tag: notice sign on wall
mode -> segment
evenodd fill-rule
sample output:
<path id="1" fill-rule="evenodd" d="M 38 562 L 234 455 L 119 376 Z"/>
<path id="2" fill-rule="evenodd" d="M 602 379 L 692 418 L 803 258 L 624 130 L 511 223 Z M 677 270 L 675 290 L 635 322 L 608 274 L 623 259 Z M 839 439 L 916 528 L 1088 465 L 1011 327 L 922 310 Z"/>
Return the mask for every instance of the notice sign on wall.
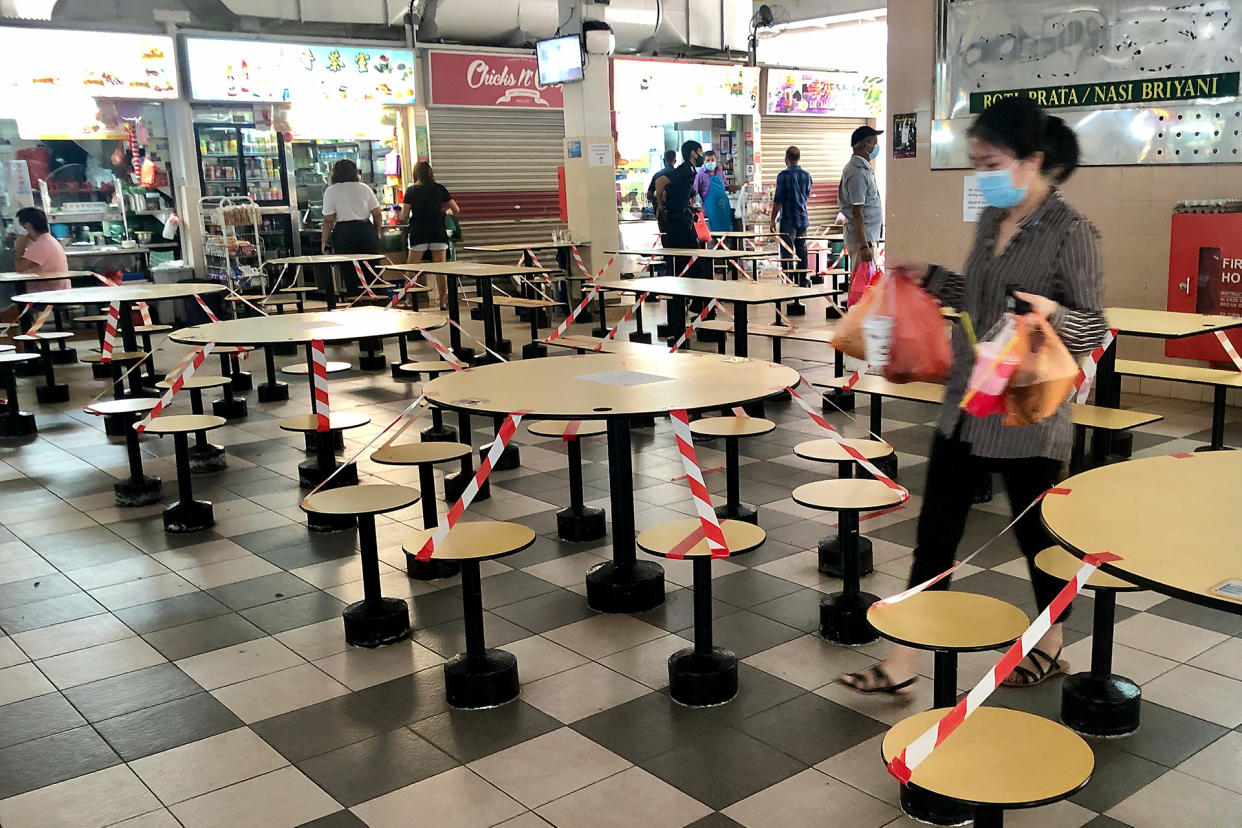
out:
<path id="1" fill-rule="evenodd" d="M 967 223 L 974 223 L 978 221 L 983 210 L 987 207 L 987 203 L 984 199 L 980 190 L 975 176 L 969 175 L 963 178 L 963 221 Z"/>
<path id="2" fill-rule="evenodd" d="M 1158 78 L 1129 81 L 1073 84 L 1047 87 L 971 93 L 970 98 L 970 113 L 980 113 L 998 100 L 1026 95 L 1043 108 L 1086 107 L 1125 104 L 1142 104 L 1185 100 L 1233 97 L 1239 95 L 1239 72 Z"/>

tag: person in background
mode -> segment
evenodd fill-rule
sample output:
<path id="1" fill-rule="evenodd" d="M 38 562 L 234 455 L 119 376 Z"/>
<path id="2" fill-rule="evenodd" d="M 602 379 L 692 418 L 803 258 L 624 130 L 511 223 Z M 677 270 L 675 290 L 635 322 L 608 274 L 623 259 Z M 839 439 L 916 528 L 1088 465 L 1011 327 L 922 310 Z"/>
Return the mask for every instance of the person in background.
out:
<path id="1" fill-rule="evenodd" d="M 714 232 L 723 232 L 732 230 L 732 213 L 727 194 L 723 170 L 719 167 L 716 153 L 709 149 L 704 155 L 704 165 L 696 174 L 694 185 L 695 192 L 699 195 L 709 229 Z"/>
<path id="2" fill-rule="evenodd" d="M 798 268 L 804 270 L 808 268 L 808 255 L 805 237 L 809 221 L 807 206 L 812 186 L 812 178 L 800 165 L 800 149 L 796 146 L 789 146 L 785 154 L 786 169 L 777 174 L 769 231 L 775 232 L 779 224 L 781 238 L 783 242 L 781 257 L 785 262 L 792 262 L 790 250 Z M 799 284 L 805 280 L 800 277 Z"/>
<path id="3" fill-rule="evenodd" d="M 382 216 L 378 199 L 370 187 L 361 181 L 357 165 L 350 159 L 340 159 L 333 167 L 330 186 L 324 192 L 322 205 L 323 221 L 321 236 L 322 248 L 325 253 L 380 253 L 379 231 L 382 226 Z"/>
<path id="4" fill-rule="evenodd" d="M 433 170 L 429 163 L 420 161 L 415 166 L 412 174 L 413 182 L 404 195 L 400 218 L 401 224 L 408 224 L 407 264 L 421 262 L 429 252 L 432 262 L 445 262 L 447 255 L 449 240 L 444 218 L 447 213 L 460 215 L 460 208 L 445 187 L 435 181 Z M 440 310 L 447 310 L 447 278 L 436 274 L 435 280 Z"/>
<path id="5" fill-rule="evenodd" d="M 1103 312 L 1099 234 L 1094 225 L 1063 200 L 1058 188 L 1078 166 L 1079 150 L 1074 132 L 1059 118 L 1048 116 L 1028 99 L 1015 97 L 1002 100 L 980 114 L 968 131 L 971 156 L 982 195 L 989 204 L 978 220 L 974 242 L 961 275 L 938 266 L 907 265 L 902 268 L 947 306 L 969 313 L 976 331 L 987 332 L 1004 317 L 1010 284 L 1016 287 L 1013 295 L 1046 319 L 1071 353 L 1079 358 L 1101 344 L 1108 326 Z M 950 568 L 963 535 L 974 493 L 983 474 L 1002 473 L 1015 523 L 1014 533 L 1026 561 L 1038 608 L 1042 613 L 1064 585 L 1033 565 L 1036 554 L 1054 544 L 1032 504 L 1061 478 L 1074 441 L 1068 401 L 1048 420 L 1028 426 L 1006 426 L 1003 415 L 976 417 L 962 413 L 961 403 L 975 360 L 973 348 L 961 326 L 952 326 L 953 363 L 932 443 L 909 583 L 918 585 Z M 897 645 L 881 663 L 838 680 L 859 693 L 898 693 L 916 681 L 918 651 Z M 1066 669 L 1061 659 L 1062 628 L 1055 623 L 1004 681 L 1005 686 L 1030 687 Z M 930 588 L 948 589 L 948 577 Z"/>
<path id="6" fill-rule="evenodd" d="M 697 249 L 702 247 L 694 228 L 695 212 L 692 202 L 694 194 L 693 188 L 697 172 L 704 162 L 704 153 L 700 143 L 690 140 L 683 144 L 681 150 L 683 161 L 668 177 L 668 182 L 663 191 L 663 206 L 666 226 L 664 245 L 671 248 Z M 713 278 L 705 260 L 698 259 L 684 275 L 694 278 Z M 681 257 L 672 257 L 672 276 L 681 275 L 689 260 Z"/>
<path id="7" fill-rule="evenodd" d="M 860 261 L 875 261 L 875 244 L 879 240 L 883 225 L 883 210 L 872 162 L 879 155 L 878 136 L 884 133 L 867 125 L 855 129 L 850 138 L 853 154 L 843 170 L 839 186 L 838 201 L 844 216 L 844 240 L 851 268 L 856 267 Z"/>
<path id="8" fill-rule="evenodd" d="M 677 151 L 669 149 L 663 155 L 664 166 L 653 175 L 646 192 L 647 201 L 658 223 L 662 222 L 659 200 L 657 193 L 657 183 L 663 178 L 667 184 L 667 178 L 675 169 L 677 158 Z M 660 185 L 661 190 L 664 185 Z"/>
<path id="9" fill-rule="evenodd" d="M 733 229 L 736 231 L 745 231 L 748 206 L 752 185 L 750 181 L 745 181 L 738 190 L 734 213 Z"/>
<path id="10" fill-rule="evenodd" d="M 65 250 L 59 241 L 51 234 L 47 217 L 43 210 L 33 207 L 19 209 L 15 217 L 21 230 L 15 242 L 15 270 L 20 273 L 56 274 L 69 272 Z M 67 289 L 72 286 L 69 278 L 32 282 L 28 292 L 36 292 Z"/>

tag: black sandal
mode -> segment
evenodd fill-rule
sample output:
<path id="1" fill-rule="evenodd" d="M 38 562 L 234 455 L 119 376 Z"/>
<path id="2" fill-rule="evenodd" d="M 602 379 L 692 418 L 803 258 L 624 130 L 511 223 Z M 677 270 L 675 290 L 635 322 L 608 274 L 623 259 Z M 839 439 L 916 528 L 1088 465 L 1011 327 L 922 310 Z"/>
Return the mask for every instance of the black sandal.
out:
<path id="1" fill-rule="evenodd" d="M 918 675 L 914 676 L 902 682 L 894 684 L 882 667 L 878 663 L 862 671 L 843 675 L 837 682 L 863 695 L 882 694 L 902 696 L 909 695 L 905 691 L 918 681 Z"/>
<path id="2" fill-rule="evenodd" d="M 1029 669 L 1021 663 L 1015 667 L 1013 671 L 1001 684 L 1006 687 L 1018 688 L 1035 686 L 1056 675 L 1067 672 L 1067 665 L 1061 661 L 1062 648 L 1058 650 L 1055 656 L 1050 656 L 1044 651 L 1036 647 L 1031 649 L 1027 657 L 1035 669 Z"/>

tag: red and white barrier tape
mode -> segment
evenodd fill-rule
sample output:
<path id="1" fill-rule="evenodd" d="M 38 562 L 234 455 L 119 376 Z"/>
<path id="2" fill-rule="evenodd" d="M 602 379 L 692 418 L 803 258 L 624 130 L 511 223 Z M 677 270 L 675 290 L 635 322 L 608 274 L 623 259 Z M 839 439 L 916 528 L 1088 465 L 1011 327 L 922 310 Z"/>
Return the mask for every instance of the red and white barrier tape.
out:
<path id="1" fill-rule="evenodd" d="M 1051 628 L 1101 563 L 1122 560 L 1119 556 L 1105 552 L 1084 557 L 1082 567 L 1024 633 L 951 711 L 913 741 L 888 763 L 888 772 L 905 785 L 911 781 L 912 772 L 970 716 L 974 713 L 1003 682 Z"/>
<path id="2" fill-rule="evenodd" d="M 264 296 L 262 301 L 265 305 L 267 301 L 278 290 L 282 280 L 288 269 L 288 265 L 284 264 L 273 283 L 271 288 Z M 294 281 L 296 282 L 298 273 L 300 273 L 300 264 L 295 270 Z"/>
<path id="3" fill-rule="evenodd" d="M 153 322 L 149 306 L 146 302 L 141 301 L 137 302 L 137 306 L 143 326 L 149 326 L 153 325 Z"/>
<path id="4" fill-rule="evenodd" d="M 592 289 L 572 312 L 545 341 L 547 344 L 553 342 L 563 334 L 595 297 L 600 291 L 599 285 L 593 285 Z"/>
<path id="5" fill-rule="evenodd" d="M 1103 342 L 1092 351 L 1084 362 L 1075 381 L 1075 386 L 1076 391 L 1075 402 L 1082 404 L 1086 402 L 1098 370 L 1099 361 L 1114 341 L 1119 332 L 1118 329 L 1111 329 L 1106 332 Z"/>
<path id="6" fill-rule="evenodd" d="M 526 412 L 516 412 L 508 415 L 474 477 L 467 485 L 461 497 L 448 512 L 445 523 L 439 525 L 416 554 L 417 559 L 423 561 L 429 560 L 434 554 L 436 547 L 443 542 L 451 529 L 456 525 L 487 479 L 504 450 L 515 435 L 519 423 Z"/>
<path id="7" fill-rule="evenodd" d="M 670 349 L 670 354 L 678 351 L 681 347 L 693 333 L 697 324 L 716 306 L 718 301 L 716 298 L 712 298 L 704 308 L 696 316 L 692 318 L 686 330 Z"/>
<path id="8" fill-rule="evenodd" d="M 827 431 L 829 435 L 842 449 L 848 455 L 865 470 L 891 490 L 899 495 L 902 503 L 906 502 L 910 496 L 908 490 L 887 476 L 853 446 L 797 393 L 793 385 L 787 389 L 794 400 L 810 417 L 814 422 Z"/>
<path id="9" fill-rule="evenodd" d="M 323 340 L 315 339 L 310 344 L 312 361 L 314 396 L 314 409 L 317 432 L 326 432 L 330 430 L 330 403 L 328 387 L 326 364 L 326 357 Z"/>
<path id="10" fill-rule="evenodd" d="M 420 328 L 416 329 L 424 338 L 451 367 L 456 371 L 466 370 L 469 367 L 459 359 L 438 339 L 428 331 Z"/>
<path id="11" fill-rule="evenodd" d="M 120 302 L 115 300 L 109 303 L 108 317 L 105 323 L 105 333 L 101 348 L 101 363 L 111 363 L 119 322 Z"/>
<path id="12" fill-rule="evenodd" d="M 571 256 L 575 263 L 586 277 L 590 278 L 594 282 L 600 277 L 592 277 L 591 273 L 586 267 L 576 245 L 571 245 L 570 250 Z M 603 271 L 607 266 L 601 270 L 599 275 L 602 276 Z M 611 264 L 612 260 L 611 258 L 608 264 Z"/>
<path id="13" fill-rule="evenodd" d="M 688 262 L 684 268 L 677 275 L 678 278 L 683 277 L 695 263 L 699 257 L 697 256 L 691 256 Z"/>
<path id="14" fill-rule="evenodd" d="M 220 320 L 214 313 L 200 295 L 195 295 L 194 298 L 207 317 L 212 322 L 219 322 Z"/>
<path id="15" fill-rule="evenodd" d="M 450 318 L 447 318 L 447 322 L 470 340 L 483 348 L 485 352 L 492 356 L 502 363 L 509 361 L 506 358 L 492 350 L 482 341 L 468 332 L 464 327 Z"/>
<path id="16" fill-rule="evenodd" d="M 417 283 L 418 277 L 422 275 L 423 271 L 419 271 L 406 278 L 405 282 L 398 288 L 393 291 L 388 304 L 388 308 L 395 308 L 399 303 L 405 299 L 409 292 Z"/>
<path id="17" fill-rule="evenodd" d="M 389 445 L 415 421 L 413 414 L 416 408 L 427 398 L 421 394 L 390 422 L 342 463 L 329 475 L 309 492 L 302 500 L 302 505 L 310 497 L 321 490 L 342 471 L 354 463 L 361 454 L 369 448 L 381 437 L 392 429 L 400 422 L 402 426 L 384 442 L 384 448 Z"/>
<path id="18" fill-rule="evenodd" d="M 144 418 L 135 425 L 135 429 L 141 434 L 155 417 L 156 418 L 171 403 L 176 395 L 181 391 L 185 384 L 202 365 L 214 347 L 214 343 L 208 343 L 200 349 L 195 349 L 166 375 L 165 380 L 170 386 Z"/>
<path id="19" fill-rule="evenodd" d="M 52 313 L 53 309 L 52 305 L 47 305 L 34 320 L 25 333 L 32 336 L 38 333 Z"/>
<path id="20" fill-rule="evenodd" d="M 671 409 L 669 413 L 683 467 L 699 518 L 702 537 L 706 538 L 711 558 L 724 558 L 730 555 L 723 532 L 712 504 L 698 463 L 686 409 Z M 667 554 L 671 558 L 684 558 L 686 551 L 697 543 L 699 533 L 695 532 Z"/>
<path id="21" fill-rule="evenodd" d="M 566 443 L 577 439 L 580 428 L 582 424 L 582 420 L 574 420 L 567 423 L 562 435 L 562 440 Z"/>
<path id="22" fill-rule="evenodd" d="M 596 345 L 593 351 L 598 353 L 602 350 L 603 346 L 614 338 L 623 324 L 627 323 L 646 300 L 649 294 L 643 291 L 635 303 L 627 310 L 623 316 L 606 334 L 600 343 Z"/>
<path id="23" fill-rule="evenodd" d="M 363 294 L 370 299 L 380 299 L 379 295 L 375 294 L 363 273 L 361 265 L 356 259 L 353 265 L 362 288 Z"/>
<path id="24" fill-rule="evenodd" d="M 1216 330 L 1215 335 L 1237 370 L 1242 371 L 1242 359 L 1224 331 Z"/>
<path id="25" fill-rule="evenodd" d="M 525 264 L 524 258 L 528 258 L 532 266 L 540 268 L 543 267 L 540 261 L 534 252 L 532 248 L 525 248 L 525 257 L 519 259 L 519 265 Z M 588 277 L 591 274 L 587 273 Z"/>
<path id="26" fill-rule="evenodd" d="M 845 390 L 851 390 L 855 387 L 867 370 L 869 366 L 864 366 L 863 368 L 853 373 L 847 377 L 842 387 Z"/>

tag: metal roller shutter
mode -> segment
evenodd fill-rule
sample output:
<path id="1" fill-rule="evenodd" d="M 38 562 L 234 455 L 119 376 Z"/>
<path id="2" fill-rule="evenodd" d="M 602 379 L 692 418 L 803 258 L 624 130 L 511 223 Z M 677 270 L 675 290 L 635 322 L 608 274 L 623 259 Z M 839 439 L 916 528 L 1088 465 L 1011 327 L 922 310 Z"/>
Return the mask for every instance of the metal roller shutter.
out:
<path id="1" fill-rule="evenodd" d="M 557 170 L 562 163 L 564 125 L 562 112 L 504 109 L 445 108 L 433 108 L 428 112 L 430 155 L 437 181 L 447 187 L 462 210 L 462 245 L 505 243 L 551 238 L 554 228 L 560 227 Z M 513 260 L 512 254 L 493 255 L 470 252 L 467 258 L 483 260 Z"/>
<path id="2" fill-rule="evenodd" d="M 811 197 L 808 207 L 810 228 L 833 222 L 838 211 L 837 194 L 841 173 L 852 152 L 849 142 L 850 135 L 856 127 L 872 123 L 865 119 L 821 118 L 801 116 L 762 116 L 760 124 L 761 182 L 764 187 L 774 186 L 777 174 L 784 168 L 784 156 L 786 148 L 792 145 L 798 147 L 801 153 L 801 166 L 809 172 L 813 181 Z"/>

